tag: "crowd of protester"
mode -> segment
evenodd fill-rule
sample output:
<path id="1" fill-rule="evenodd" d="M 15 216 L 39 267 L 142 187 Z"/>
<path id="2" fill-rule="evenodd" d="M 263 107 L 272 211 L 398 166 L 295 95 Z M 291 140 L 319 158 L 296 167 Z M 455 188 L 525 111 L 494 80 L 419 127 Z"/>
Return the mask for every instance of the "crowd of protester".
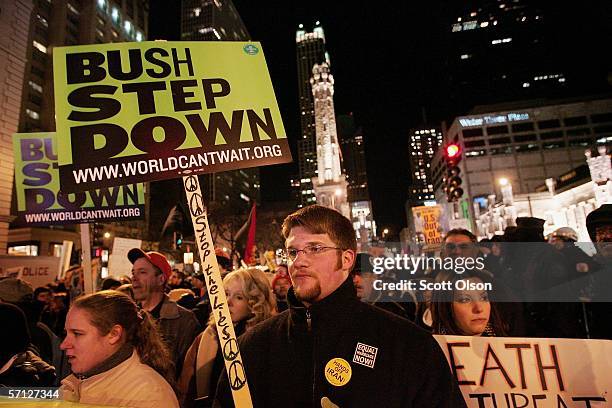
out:
<path id="1" fill-rule="evenodd" d="M 237 335 L 246 342 L 246 371 L 253 373 L 262 368 L 259 356 L 250 357 L 248 344 L 266 339 L 261 323 L 281 331 L 287 315 L 291 321 L 305 312 L 310 331 L 310 311 L 326 310 L 322 321 L 334 332 L 331 307 L 343 311 L 340 320 L 351 321 L 357 303 L 366 305 L 361 318 L 385 323 L 408 338 L 393 341 L 425 341 L 422 333 L 474 336 L 520 336 L 612 339 L 612 327 L 608 321 L 612 288 L 612 205 L 605 205 L 588 215 L 586 224 L 597 253 L 589 255 L 576 246 L 577 234 L 569 228 L 560 228 L 546 239 L 543 234 L 543 220 L 529 217 L 517 219 L 517 225 L 506 229 L 505 234 L 480 241 L 468 230 L 454 229 L 445 234 L 440 257 L 484 258 L 484 268 L 459 274 L 448 270 L 425 269 L 406 274 L 391 269 L 382 274 L 373 273 L 373 255 L 355 253 L 348 239 L 310 219 L 309 210 L 287 217 L 285 235 L 289 265 L 280 262 L 273 273 L 252 267 L 236 269 L 226 254 L 217 253 L 231 318 Z M 13 278 L 0 279 L 0 324 L 10 336 L 3 335 L 0 350 L 0 387 L 60 387 L 63 400 L 110 406 L 150 407 L 206 407 L 225 399 L 214 393 L 228 390 L 223 358 L 203 274 L 173 270 L 164 254 L 133 249 L 127 255 L 133 266 L 131 276 L 102 280 L 99 292 L 83 295 L 79 290 L 83 280 L 81 267 L 70 268 L 61 281 L 35 289 L 24 280 Z M 329 249 L 343 251 L 335 266 L 347 276 L 330 285 L 332 293 L 306 298 L 294 279 L 306 279 L 294 263 L 318 256 Z M 475 284 L 490 283 L 494 290 L 404 291 L 389 293 L 373 288 L 375 280 L 417 279 L 432 283 L 465 280 Z M 554 287 L 569 288 L 569 301 L 540 302 L 528 295 Z M 301 236 L 320 236 L 331 242 L 328 246 L 301 244 Z M 448 397 L 450 402 L 457 396 L 455 386 L 449 382 Z M 257 370 L 249 366 L 249 358 L 259 361 Z M 276 354 L 281 365 L 291 356 Z M 317 218 L 326 212 L 312 206 Z M 354 306 L 345 311 L 341 301 Z M 429 358 L 440 359 L 437 350 Z M 269 343 L 285 347 L 272 338 Z M 261 399 L 261 391 L 255 390 L 255 396 Z M 446 374 L 437 380 L 447 382 Z"/>

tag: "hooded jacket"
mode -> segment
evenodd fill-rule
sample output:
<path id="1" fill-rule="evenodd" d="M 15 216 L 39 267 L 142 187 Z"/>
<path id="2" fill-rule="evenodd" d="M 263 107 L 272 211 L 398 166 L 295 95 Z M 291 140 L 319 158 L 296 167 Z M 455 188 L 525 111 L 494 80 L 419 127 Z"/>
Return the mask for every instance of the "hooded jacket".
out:
<path id="1" fill-rule="evenodd" d="M 288 296 L 290 309 L 259 324 L 240 337 L 239 343 L 247 380 L 255 407 L 321 407 L 323 397 L 340 407 L 394 407 L 435 408 L 466 407 L 465 403 L 444 356 L 438 344 L 431 335 L 407 320 L 358 300 L 350 277 L 335 291 L 324 299 L 307 308 L 297 300 L 292 288 Z M 218 387 L 216 406 L 233 406 L 226 375 L 221 375 Z"/>

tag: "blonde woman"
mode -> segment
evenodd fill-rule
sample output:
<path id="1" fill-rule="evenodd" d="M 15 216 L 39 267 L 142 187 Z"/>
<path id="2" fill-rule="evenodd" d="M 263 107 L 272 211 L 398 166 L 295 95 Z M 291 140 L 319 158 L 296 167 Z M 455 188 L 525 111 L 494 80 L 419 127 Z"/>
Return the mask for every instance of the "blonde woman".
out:
<path id="1" fill-rule="evenodd" d="M 178 381 L 178 389 L 182 407 L 192 407 L 205 406 L 212 402 L 218 379 L 223 371 L 224 363 L 213 318 L 211 314 L 206 330 L 196 338 L 187 352 L 181 374 Z M 238 269 L 226 275 L 223 282 L 231 317 L 236 335 L 240 335 L 258 323 L 270 317 L 275 313 L 276 303 L 268 278 L 261 270 L 254 268 Z"/>

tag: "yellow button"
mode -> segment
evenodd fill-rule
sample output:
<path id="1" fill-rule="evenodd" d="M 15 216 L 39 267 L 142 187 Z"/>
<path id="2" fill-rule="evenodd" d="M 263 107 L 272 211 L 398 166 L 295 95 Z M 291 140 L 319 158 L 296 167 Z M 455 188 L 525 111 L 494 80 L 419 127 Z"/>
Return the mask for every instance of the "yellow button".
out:
<path id="1" fill-rule="evenodd" d="M 341 358 L 333 358 L 326 364 L 325 369 L 325 377 L 329 383 L 335 386 L 343 386 L 349 382 L 352 374 L 352 370 L 350 364 L 345 360 Z"/>

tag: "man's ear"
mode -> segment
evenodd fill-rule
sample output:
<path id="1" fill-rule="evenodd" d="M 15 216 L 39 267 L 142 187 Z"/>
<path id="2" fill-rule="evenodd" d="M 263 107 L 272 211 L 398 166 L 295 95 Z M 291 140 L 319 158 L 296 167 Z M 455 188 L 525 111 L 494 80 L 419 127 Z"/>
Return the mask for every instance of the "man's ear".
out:
<path id="1" fill-rule="evenodd" d="M 164 287 L 168 280 L 165 275 L 166 274 L 162 273 L 158 275 L 157 275 L 159 280 L 160 286 Z"/>
<path id="2" fill-rule="evenodd" d="M 354 265 L 356 258 L 356 253 L 352 249 L 348 249 L 343 251 L 342 256 L 342 269 L 348 271 L 349 273 L 352 269 Z"/>

